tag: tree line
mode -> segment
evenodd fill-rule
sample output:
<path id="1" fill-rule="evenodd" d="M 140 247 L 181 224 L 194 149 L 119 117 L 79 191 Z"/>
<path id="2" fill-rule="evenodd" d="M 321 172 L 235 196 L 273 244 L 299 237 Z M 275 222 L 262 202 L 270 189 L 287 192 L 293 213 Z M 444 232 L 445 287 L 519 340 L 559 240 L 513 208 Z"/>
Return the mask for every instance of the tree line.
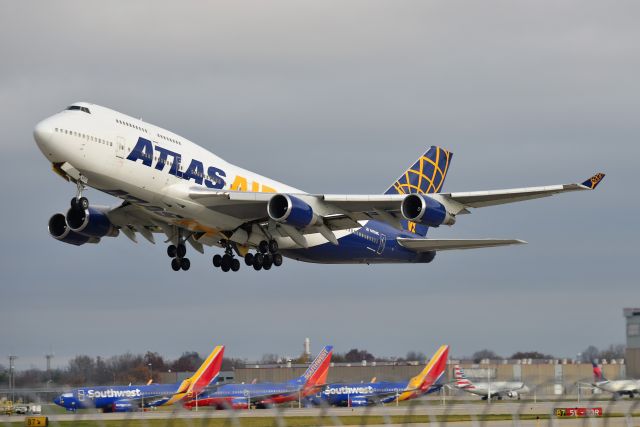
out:
<path id="1" fill-rule="evenodd" d="M 144 355 L 127 353 L 106 358 L 81 355 L 75 357 L 69 361 L 66 367 L 53 369 L 49 371 L 33 368 L 15 372 L 15 387 L 40 387 L 52 384 L 73 386 L 145 383 L 151 379 L 158 383 L 159 373 L 174 372 L 193 372 L 202 364 L 203 359 L 198 352 L 185 352 L 175 360 L 166 359 L 157 352 L 148 351 Z M 376 357 L 367 350 L 354 348 L 344 353 L 334 353 L 331 361 L 335 363 L 390 362 L 398 363 L 409 362 L 425 363 L 429 358 L 423 352 L 409 351 L 405 357 Z M 594 360 L 624 359 L 625 345 L 611 345 L 602 351 L 591 345 L 580 353 L 581 362 L 588 363 Z M 301 363 L 309 362 L 308 358 L 303 356 L 293 359 L 273 354 L 264 354 L 258 363 L 263 364 L 279 364 L 288 362 Z M 520 351 L 511 355 L 508 359 L 518 360 L 523 359 L 555 359 L 554 356 L 536 351 Z M 484 349 L 475 352 L 469 359 L 477 363 L 485 359 L 496 360 L 506 359 L 491 350 Z M 246 366 L 246 360 L 234 358 L 223 358 L 222 370 L 227 371 Z M 5 388 L 9 382 L 9 373 L 7 368 L 0 364 L 0 388 Z"/>

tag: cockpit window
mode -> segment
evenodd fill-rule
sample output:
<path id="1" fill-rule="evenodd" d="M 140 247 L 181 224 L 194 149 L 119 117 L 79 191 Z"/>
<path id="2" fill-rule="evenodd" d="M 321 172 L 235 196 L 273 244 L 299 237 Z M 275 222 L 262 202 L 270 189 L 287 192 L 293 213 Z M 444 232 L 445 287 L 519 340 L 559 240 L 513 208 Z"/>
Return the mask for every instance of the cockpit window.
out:
<path id="1" fill-rule="evenodd" d="M 79 110 L 89 114 L 91 114 L 89 109 L 86 107 L 85 107 L 73 105 L 71 106 L 70 106 L 65 110 Z"/>

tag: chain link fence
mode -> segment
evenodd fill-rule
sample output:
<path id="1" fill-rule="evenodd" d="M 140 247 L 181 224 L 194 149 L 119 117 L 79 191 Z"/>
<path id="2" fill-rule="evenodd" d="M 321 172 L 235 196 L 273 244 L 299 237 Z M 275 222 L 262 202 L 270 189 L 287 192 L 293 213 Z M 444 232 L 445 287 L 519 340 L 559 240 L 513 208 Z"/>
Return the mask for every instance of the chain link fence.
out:
<path id="1" fill-rule="evenodd" d="M 42 407 L 42 416 L 46 416 L 50 426 L 68 425 L 72 422 L 98 426 L 133 425 L 142 427 L 171 426 L 293 426 L 387 425 L 480 426 L 502 425 L 507 426 L 640 426 L 640 399 L 620 398 L 615 399 L 609 394 L 593 394 L 578 399 L 576 393 L 561 396 L 545 395 L 539 391 L 549 389 L 554 384 L 540 384 L 518 399 L 496 398 L 486 401 L 457 393 L 453 395 L 445 388 L 438 394 L 433 394 L 405 402 L 349 408 L 341 408 L 326 406 L 305 407 L 299 401 L 266 409 L 236 410 L 229 408 L 223 410 L 206 407 L 188 410 L 177 404 L 170 407 L 118 413 L 103 414 L 96 410 L 80 410 L 74 413 L 68 413 L 49 402 L 62 390 L 15 390 L 16 394 L 23 402 L 33 402 Z M 26 425 L 26 415 L 0 415 L 0 426 Z M 15 404 L 24 407 L 28 404 Z"/>

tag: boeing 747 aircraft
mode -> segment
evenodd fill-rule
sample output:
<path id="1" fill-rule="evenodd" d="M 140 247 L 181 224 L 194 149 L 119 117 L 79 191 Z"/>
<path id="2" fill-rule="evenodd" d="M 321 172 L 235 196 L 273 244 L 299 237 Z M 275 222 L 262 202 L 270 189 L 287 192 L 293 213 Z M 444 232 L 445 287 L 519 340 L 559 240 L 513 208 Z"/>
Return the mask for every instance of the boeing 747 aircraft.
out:
<path id="1" fill-rule="evenodd" d="M 263 408 L 278 404 L 302 399 L 309 395 L 317 392 L 317 390 L 325 386 L 332 355 L 333 346 L 326 346 L 316 357 L 302 376 L 284 383 L 236 384 L 225 384 L 211 391 L 207 391 L 184 403 L 184 407 L 191 409 L 204 406 L 213 406 L 219 409 L 246 409 L 252 406 Z"/>
<path id="2" fill-rule="evenodd" d="M 240 267 L 239 255 L 256 270 L 268 270 L 282 264 L 283 256 L 306 262 L 329 263 L 430 263 L 438 251 L 492 247 L 525 243 L 515 239 L 426 239 L 427 228 L 454 224 L 458 215 L 470 213 L 470 209 L 534 199 L 560 193 L 595 189 L 604 176 L 601 172 L 581 183 L 488 191 L 441 193 L 452 158 L 452 152 L 433 146 L 395 180 L 383 194 L 362 195 L 334 194 L 310 194 L 231 164 L 192 142 L 167 130 L 104 107 L 84 102 L 78 102 L 37 124 L 34 130 L 35 141 L 58 175 L 76 185 L 76 193 L 67 212 L 54 214 L 49 221 L 49 233 L 57 240 L 78 246 L 123 234 L 135 242 L 139 235 L 153 243 L 155 232 L 166 235 L 167 250 L 173 270 L 189 270 L 186 243 L 202 254 L 205 246 L 221 247 L 225 253 L 213 255 L 213 265 L 225 271 L 238 271 Z M 88 186 L 122 199 L 121 205 L 110 207 L 90 205 L 83 193 Z"/>
<path id="3" fill-rule="evenodd" d="M 221 369 L 224 351 L 224 346 L 217 346 L 207 358 L 192 377 L 174 384 L 153 384 L 143 385 L 82 387 L 60 395 L 54 399 L 54 403 L 72 412 L 81 409 L 99 409 L 105 412 L 128 412 L 138 408 L 144 408 L 169 405 L 192 398 L 200 393 L 212 382 L 217 378 Z"/>
<path id="4" fill-rule="evenodd" d="M 315 396 L 308 397 L 307 401 L 317 405 L 327 404 L 334 406 L 356 407 L 408 400 L 439 390 L 441 386 L 436 384 L 440 378 L 444 375 L 448 359 L 449 347 L 443 344 L 436 352 L 421 372 L 408 381 L 398 382 L 382 382 L 339 384 L 330 384 Z"/>

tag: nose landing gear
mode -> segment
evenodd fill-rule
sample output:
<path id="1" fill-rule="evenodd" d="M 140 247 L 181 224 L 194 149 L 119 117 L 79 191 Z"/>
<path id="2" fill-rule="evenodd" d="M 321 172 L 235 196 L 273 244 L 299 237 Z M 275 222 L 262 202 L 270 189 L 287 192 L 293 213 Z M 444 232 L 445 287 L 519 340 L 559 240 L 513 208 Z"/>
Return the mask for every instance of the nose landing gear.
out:
<path id="1" fill-rule="evenodd" d="M 89 206 L 89 202 L 87 198 L 82 196 L 87 180 L 82 174 L 76 182 L 77 190 L 76 197 L 72 198 L 70 202 L 71 208 L 77 210 L 86 210 Z"/>

